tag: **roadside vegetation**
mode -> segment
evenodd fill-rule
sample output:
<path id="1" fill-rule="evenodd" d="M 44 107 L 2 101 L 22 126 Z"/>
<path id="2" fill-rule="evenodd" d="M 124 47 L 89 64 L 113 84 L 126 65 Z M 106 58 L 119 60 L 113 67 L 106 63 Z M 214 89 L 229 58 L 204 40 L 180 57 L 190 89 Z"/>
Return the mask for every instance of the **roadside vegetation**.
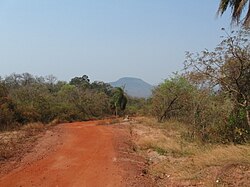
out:
<path id="1" fill-rule="evenodd" d="M 59 81 L 53 76 L 40 77 L 34 76 L 28 73 L 18 74 L 15 73 L 0 79 L 0 164 L 7 160 L 22 156 L 30 147 L 39 135 L 43 133 L 54 125 L 59 123 L 90 120 L 95 119 L 100 119 L 116 115 L 117 116 L 124 115 L 124 111 L 127 103 L 127 97 L 122 88 L 112 88 L 109 84 L 102 82 L 90 82 L 88 76 L 76 77 L 72 78 L 69 82 Z"/>
<path id="2" fill-rule="evenodd" d="M 91 83 L 87 75 L 80 77 L 72 78 L 69 82 L 59 81 L 53 76 L 41 77 L 36 77 L 28 73 L 20 74 L 12 74 L 0 80 L 0 130 L 9 129 L 26 124 L 39 122 L 45 124 L 49 123 L 53 121 L 62 122 L 80 121 L 94 119 L 99 119 L 113 115 L 148 116 L 153 116 L 160 122 L 175 120 L 184 124 L 187 131 L 185 137 L 193 141 L 197 140 L 206 143 L 232 143 L 239 144 L 248 142 L 250 137 L 250 45 L 248 40 L 250 35 L 249 30 L 242 29 L 236 32 L 227 33 L 224 29 L 225 35 L 220 44 L 212 51 L 205 50 L 199 53 L 193 53 L 187 52 L 183 72 L 174 74 L 172 77 L 167 79 L 162 83 L 155 87 L 151 98 L 147 99 L 130 97 L 125 94 L 122 88 L 113 88 L 108 84 L 96 81 Z"/>
<path id="3" fill-rule="evenodd" d="M 132 107 L 128 106 L 129 109 L 144 106 L 139 111 L 145 111 L 147 117 L 137 118 L 130 128 L 131 133 L 135 143 L 134 150 L 143 155 L 147 158 L 149 167 L 147 172 L 154 178 L 155 182 L 158 186 L 249 186 L 250 156 L 250 102 L 250 55 L 249 30 L 243 28 L 236 32 L 227 33 L 224 29 L 222 29 L 225 33 L 221 43 L 212 51 L 205 50 L 199 53 L 193 53 L 187 52 L 183 70 L 181 73 L 175 73 L 172 77 L 167 79 L 153 90 L 152 98 L 145 100 L 133 100 L 136 104 Z"/>
<path id="4" fill-rule="evenodd" d="M 9 131 L 5 131 L 0 133 L 0 167 L 5 160 L 12 159 L 13 161 L 13 157 L 16 159 L 20 159 L 26 152 L 30 151 L 31 147 L 34 146 L 34 145 L 36 141 L 39 137 L 39 135 L 47 130 L 52 127 L 53 123 L 44 125 L 45 124 L 39 123 L 29 123 L 31 124 L 24 125 L 20 128 L 16 130 Z"/>
<path id="5" fill-rule="evenodd" d="M 230 33 L 225 32 L 225 37 L 214 51 L 210 51 L 206 50 L 196 54 L 187 52 L 184 70 L 183 74 L 175 74 L 172 78 L 167 79 L 154 90 L 152 98 L 152 115 L 156 117 L 160 123 L 172 119 L 176 120 L 183 123 L 187 126 L 188 132 L 186 136 L 193 140 L 198 139 L 204 142 L 211 143 L 227 143 L 231 142 L 238 143 L 245 143 L 249 141 L 250 123 L 250 48 L 249 37 L 250 32 L 244 29 L 239 31 Z"/>
<path id="6" fill-rule="evenodd" d="M 54 76 L 40 77 L 36 77 L 27 73 L 22 74 L 12 74 L 0 80 L 0 130 L 6 130 L 22 126 L 26 124 L 39 122 L 45 124 L 52 122 L 69 122 L 103 118 L 115 114 L 119 116 L 126 107 L 126 97 L 121 88 L 112 88 L 110 85 L 103 82 L 96 82 L 90 83 L 88 76 L 76 77 L 71 79 L 69 83 L 62 81 L 58 81 Z"/>
<path id="7" fill-rule="evenodd" d="M 250 148 L 249 144 L 236 145 L 234 144 L 218 144 L 205 143 L 201 141 L 192 141 L 186 136 L 189 129 L 184 123 L 174 120 L 170 120 L 163 122 L 158 122 L 156 118 L 141 117 L 136 119 L 135 121 L 131 126 L 131 133 L 134 140 L 136 153 L 143 155 L 147 158 L 148 166 L 147 172 L 152 176 L 155 182 L 156 186 L 249 186 L 250 156 Z"/>

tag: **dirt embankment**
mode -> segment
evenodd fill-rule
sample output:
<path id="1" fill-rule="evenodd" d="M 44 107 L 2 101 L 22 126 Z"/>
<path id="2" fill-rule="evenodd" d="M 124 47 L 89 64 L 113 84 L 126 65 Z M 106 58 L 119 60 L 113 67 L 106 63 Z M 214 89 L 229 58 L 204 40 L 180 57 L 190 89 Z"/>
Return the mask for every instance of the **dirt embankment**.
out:
<path id="1" fill-rule="evenodd" d="M 100 125 L 100 122 L 83 122 L 67 124 L 62 124 L 56 127 L 52 130 L 48 130 L 43 137 L 39 138 L 37 145 L 30 150 L 21 161 L 15 164 L 15 170 L 10 163 L 1 165 L 0 186 L 10 187 L 21 186 L 64 186 L 75 186 L 79 187 L 84 186 L 88 187 L 123 186 L 154 186 L 151 180 L 147 175 L 145 171 L 147 166 L 144 159 L 136 154 L 133 150 L 133 145 L 130 139 L 129 128 L 124 125 L 120 126 L 116 125 Z M 8 166 L 12 169 L 10 172 Z"/>

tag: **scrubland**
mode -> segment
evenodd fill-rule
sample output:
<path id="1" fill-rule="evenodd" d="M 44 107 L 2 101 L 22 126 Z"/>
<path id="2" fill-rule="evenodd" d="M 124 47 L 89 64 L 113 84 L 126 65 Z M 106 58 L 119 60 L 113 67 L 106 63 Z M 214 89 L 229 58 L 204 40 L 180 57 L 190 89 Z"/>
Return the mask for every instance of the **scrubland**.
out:
<path id="1" fill-rule="evenodd" d="M 130 128 L 136 147 L 136 151 L 146 157 L 148 161 L 149 167 L 148 171 L 155 181 L 157 185 L 162 186 L 233 186 L 250 186 L 250 145 L 248 144 L 241 145 L 227 144 L 206 144 L 198 140 L 190 140 L 186 138 L 187 129 L 186 129 L 184 124 L 174 121 L 168 121 L 164 123 L 158 123 L 155 119 L 149 118 L 137 118 L 136 122 L 132 123 Z"/>

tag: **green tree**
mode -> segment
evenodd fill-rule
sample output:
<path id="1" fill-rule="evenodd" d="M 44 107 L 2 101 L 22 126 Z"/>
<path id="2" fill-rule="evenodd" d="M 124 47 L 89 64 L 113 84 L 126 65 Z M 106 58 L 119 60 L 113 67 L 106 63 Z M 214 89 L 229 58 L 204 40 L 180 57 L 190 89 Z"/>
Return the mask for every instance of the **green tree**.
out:
<path id="1" fill-rule="evenodd" d="M 118 114 L 118 110 L 124 111 L 126 108 L 127 102 L 127 98 L 125 94 L 123 89 L 119 87 L 115 87 L 117 88 L 114 88 L 113 93 L 111 104 L 111 107 L 115 109 L 115 115 L 117 116 Z"/>
<path id="2" fill-rule="evenodd" d="M 63 120 L 71 121 L 78 120 L 86 120 L 94 118 L 99 118 L 109 114 L 109 99 L 108 95 L 104 92 L 99 90 L 100 89 L 94 89 L 88 88 L 84 89 L 81 87 L 74 86 L 74 85 L 67 84 L 63 86 L 62 86 L 61 90 L 58 93 L 58 103 L 60 103 L 58 110 L 59 112 L 59 117 Z"/>
<path id="3" fill-rule="evenodd" d="M 179 115 L 183 115 L 187 110 L 190 103 L 193 93 L 194 88 L 193 87 L 184 77 L 176 75 L 174 78 L 168 79 L 166 80 L 161 84 L 157 87 L 155 89 L 153 92 L 152 101 L 152 111 L 153 115 L 157 117 L 158 121 L 162 122 L 172 117 L 176 117 Z"/>
<path id="4" fill-rule="evenodd" d="M 139 98 L 133 97 L 129 97 L 128 95 L 128 103 L 126 107 L 126 113 L 129 115 L 149 115 L 150 113 L 150 100 L 152 99 Z"/>
<path id="5" fill-rule="evenodd" d="M 90 88 L 99 92 L 103 92 L 107 94 L 109 96 L 113 95 L 112 94 L 112 86 L 110 84 L 102 82 L 103 81 L 95 81 L 92 83 L 91 84 Z"/>
<path id="6" fill-rule="evenodd" d="M 71 79 L 69 83 L 70 85 L 74 85 L 78 87 L 87 88 L 90 86 L 90 80 L 87 75 L 83 75 L 82 77 L 75 77 Z"/>
<path id="7" fill-rule="evenodd" d="M 52 109 L 55 104 L 55 100 L 54 95 L 52 95 L 44 83 L 43 85 L 37 84 L 31 84 L 33 85 L 28 85 L 20 87 L 10 90 L 10 94 L 13 101 L 16 104 L 18 113 L 20 114 L 18 120 L 18 122 L 22 123 L 35 122 L 39 121 L 45 123 L 47 123 L 54 119 L 55 115 Z"/>
<path id="8" fill-rule="evenodd" d="M 232 23 L 236 23 L 239 24 L 242 20 L 244 26 L 249 27 L 250 25 L 250 1 L 248 0 L 221 0 L 220 3 L 218 10 L 218 14 L 222 15 L 228 8 L 230 8 L 232 13 L 231 17 L 232 19 Z M 247 12 L 243 19 L 241 19 L 242 14 L 244 10 L 244 8 L 247 8 Z"/>

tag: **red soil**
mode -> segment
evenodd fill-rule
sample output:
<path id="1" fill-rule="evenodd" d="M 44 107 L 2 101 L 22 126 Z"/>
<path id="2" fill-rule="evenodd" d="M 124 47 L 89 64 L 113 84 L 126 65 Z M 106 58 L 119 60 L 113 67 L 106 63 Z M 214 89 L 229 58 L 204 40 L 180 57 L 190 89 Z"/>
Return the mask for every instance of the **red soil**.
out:
<path id="1" fill-rule="evenodd" d="M 110 125 L 95 125 L 101 122 L 82 122 L 58 125 L 59 130 L 46 137 L 46 135 L 41 139 L 40 139 L 36 148 L 22 159 L 25 164 L 20 164 L 17 168 L 6 174 L 0 176 L 0 186 L 7 187 L 16 187 L 42 186 L 65 187 L 69 186 L 84 187 L 109 187 L 130 186 L 144 186 L 141 180 L 142 176 L 141 171 L 142 167 L 128 163 L 123 163 L 119 162 L 119 157 L 122 156 L 118 153 L 117 146 L 123 146 L 128 136 L 127 130 Z M 51 145 L 50 141 L 57 141 L 57 144 L 52 146 L 54 147 L 53 151 L 45 146 Z M 133 173 L 133 175 L 139 175 L 138 178 L 127 173 Z M 116 141 L 118 133 L 120 140 Z M 55 133 L 60 133 L 60 135 L 55 135 Z M 53 139 L 49 137 L 59 137 Z M 123 138 L 124 142 L 122 143 L 121 138 Z M 129 169 L 132 171 L 124 171 Z M 151 187 L 150 183 L 147 184 Z"/>

